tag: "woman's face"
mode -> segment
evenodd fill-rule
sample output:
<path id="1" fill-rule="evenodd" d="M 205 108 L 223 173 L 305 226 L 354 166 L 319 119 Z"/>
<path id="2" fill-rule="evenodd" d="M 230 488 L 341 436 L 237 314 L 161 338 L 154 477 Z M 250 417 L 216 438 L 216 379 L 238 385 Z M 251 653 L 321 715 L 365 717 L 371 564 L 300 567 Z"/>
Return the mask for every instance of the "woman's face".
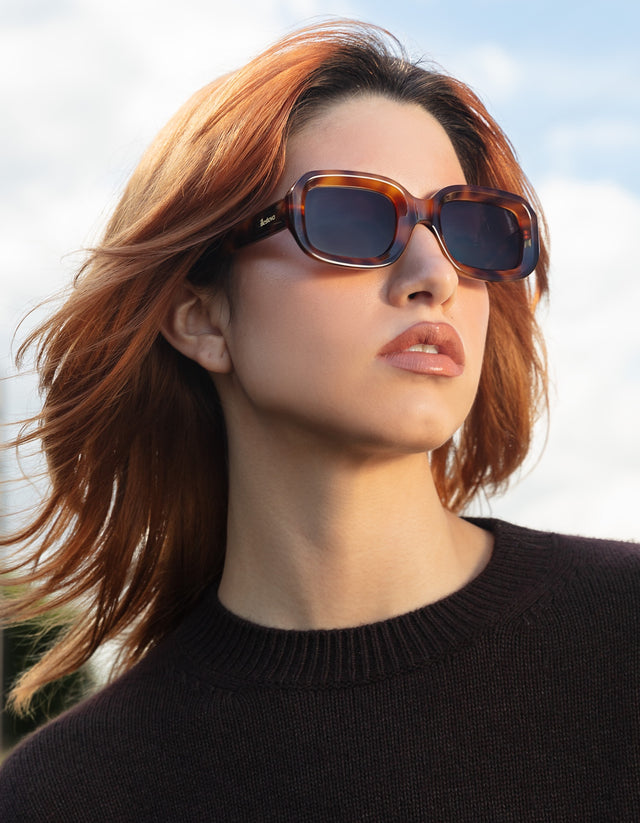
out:
<path id="1" fill-rule="evenodd" d="M 339 449 L 388 454 L 429 451 L 447 441 L 466 418 L 476 394 L 482 362 L 489 312 L 486 283 L 460 277 L 442 253 L 429 228 L 417 225 L 403 255 L 392 265 L 378 269 L 345 269 L 306 257 L 287 230 L 242 249 L 235 258 L 233 308 L 224 332 L 231 365 L 230 373 L 216 376 L 231 439 L 245 436 L 250 425 L 270 436 L 300 435 Z M 427 196 L 448 185 L 466 183 L 452 144 L 440 124 L 422 108 L 376 95 L 338 102 L 289 139 L 284 174 L 273 199 L 279 199 L 302 174 L 310 170 L 350 170 L 382 175 L 397 181 L 414 195 Z M 448 350 L 449 360 L 431 350 L 406 352 L 410 339 L 391 342 L 415 326 L 434 334 L 438 352 Z"/>

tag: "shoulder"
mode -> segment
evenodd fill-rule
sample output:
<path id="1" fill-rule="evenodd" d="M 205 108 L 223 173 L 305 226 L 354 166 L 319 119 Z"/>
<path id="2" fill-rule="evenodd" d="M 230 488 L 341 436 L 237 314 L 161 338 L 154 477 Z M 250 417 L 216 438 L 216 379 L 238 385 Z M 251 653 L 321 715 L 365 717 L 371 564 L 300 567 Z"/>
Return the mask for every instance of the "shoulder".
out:
<path id="1" fill-rule="evenodd" d="M 123 676 L 37 731 L 19 745 L 7 759 L 0 770 L 0 821 L 71 821 L 84 819 L 88 803 L 95 807 L 94 820 L 127 820 L 127 796 L 140 791 L 145 766 L 152 768 L 162 751 L 164 738 L 170 737 L 171 723 L 168 719 L 176 707 L 185 706 L 189 701 L 183 678 L 170 664 L 165 650 L 159 647 Z"/>
<path id="2" fill-rule="evenodd" d="M 599 567 L 610 567 L 638 568 L 640 564 L 640 544 L 632 541 L 624 541 L 563 534 L 551 533 L 550 537 L 557 550 L 573 553 L 579 558 L 591 564 L 592 563 Z"/>
<path id="3" fill-rule="evenodd" d="M 516 525 L 499 520 L 478 519 L 472 521 L 493 532 L 497 544 L 508 551 L 511 546 L 530 546 L 535 551 L 549 552 L 549 556 L 556 561 L 563 562 L 572 568 L 616 574 L 621 571 L 631 571 L 637 574 L 640 570 L 640 543 L 542 531 Z"/>
<path id="4" fill-rule="evenodd" d="M 599 614 L 618 610 L 632 620 L 640 620 L 640 543 L 629 542 L 542 531 L 515 525 L 498 519 L 473 518 L 472 522 L 491 532 L 494 538 L 494 549 L 489 568 L 493 567 L 501 585 L 511 587 L 520 607 L 515 610 L 521 614 L 532 606 L 538 614 L 540 605 L 548 606 L 551 612 L 560 608 L 588 613 L 590 609 Z"/>
<path id="5" fill-rule="evenodd" d="M 569 589 L 580 593 L 586 607 L 600 608 L 605 611 L 610 621 L 617 615 L 625 614 L 635 622 L 640 624 L 640 544 L 629 542 L 591 538 L 559 534 L 552 534 L 551 538 L 553 549 L 559 559 L 564 559 L 571 574 L 568 584 Z"/>
<path id="6" fill-rule="evenodd" d="M 567 620 L 569 625 L 606 625 L 612 628 L 616 626 L 637 644 L 638 636 L 633 634 L 633 627 L 640 630 L 640 547 L 638 543 L 540 531 L 517 526 L 501 521 L 487 521 L 489 527 L 494 533 L 497 547 L 504 552 L 514 552 L 518 556 L 522 578 L 531 576 L 532 586 L 537 585 L 536 601 L 533 608 L 537 615 L 544 613 L 558 621 Z"/>
<path id="7" fill-rule="evenodd" d="M 589 581 L 612 592 L 617 591 L 621 594 L 633 592 L 637 594 L 640 583 L 640 544 L 629 541 L 612 540 L 575 535 L 561 534 L 552 532 L 547 534 L 553 560 L 563 566 L 579 580 Z"/>

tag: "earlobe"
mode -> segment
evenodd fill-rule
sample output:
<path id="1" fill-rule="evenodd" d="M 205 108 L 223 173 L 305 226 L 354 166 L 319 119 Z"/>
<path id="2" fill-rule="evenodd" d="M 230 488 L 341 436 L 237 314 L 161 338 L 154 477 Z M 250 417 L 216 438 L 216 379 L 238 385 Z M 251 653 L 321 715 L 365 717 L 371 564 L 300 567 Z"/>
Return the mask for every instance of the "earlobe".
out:
<path id="1" fill-rule="evenodd" d="M 204 294 L 187 283 L 183 283 L 175 294 L 161 328 L 161 333 L 172 346 L 186 356 L 198 363 L 209 372 L 220 373 L 228 373 L 233 369 L 225 335 L 229 315 L 227 299 L 220 295 Z"/>

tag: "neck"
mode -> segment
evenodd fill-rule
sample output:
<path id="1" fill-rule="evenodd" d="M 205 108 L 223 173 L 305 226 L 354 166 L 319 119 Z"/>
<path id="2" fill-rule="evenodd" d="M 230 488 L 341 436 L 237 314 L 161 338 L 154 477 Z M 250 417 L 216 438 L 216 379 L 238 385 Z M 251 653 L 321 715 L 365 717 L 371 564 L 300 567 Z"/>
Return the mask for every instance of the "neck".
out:
<path id="1" fill-rule="evenodd" d="M 231 460 L 227 552 L 219 593 L 222 603 L 234 613 L 263 625 L 289 629 L 328 629 L 367 624 L 392 617 L 435 601 L 455 591 L 477 575 L 488 560 L 491 548 L 489 535 L 443 509 L 435 489 L 425 453 L 375 459 L 341 455 L 329 458 L 308 452 L 287 457 L 280 448 L 277 461 L 252 452 L 250 460 Z"/>

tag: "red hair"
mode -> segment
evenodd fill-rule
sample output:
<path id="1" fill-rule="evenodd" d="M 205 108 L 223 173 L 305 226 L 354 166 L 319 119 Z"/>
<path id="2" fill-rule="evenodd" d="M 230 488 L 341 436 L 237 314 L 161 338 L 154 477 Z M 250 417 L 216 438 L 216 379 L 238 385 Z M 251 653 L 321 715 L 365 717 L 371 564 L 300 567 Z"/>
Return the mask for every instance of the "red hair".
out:
<path id="1" fill-rule="evenodd" d="M 225 427 L 216 391 L 205 371 L 170 347 L 159 331 L 175 291 L 186 277 L 202 288 L 227 288 L 232 270 L 220 251 L 228 229 L 266 203 L 282 172 L 288 136 L 337 98 L 371 92 L 424 105 L 446 128 L 469 182 L 518 192 L 538 205 L 503 133 L 471 90 L 451 77 L 409 62 L 396 40 L 375 27 L 347 22 L 310 27 L 287 37 L 243 67 L 197 92 L 158 135 L 132 176 L 99 245 L 89 253 L 66 303 L 21 346 L 19 360 L 34 346 L 44 402 L 42 411 L 25 426 L 14 445 L 40 442 L 48 463 L 50 489 L 31 521 L 1 542 L 21 547 L 20 558 L 8 566 L 11 584 L 28 584 L 28 593 L 3 603 L 3 613 L 16 621 L 83 600 L 84 610 L 57 643 L 17 684 L 11 696 L 16 707 L 25 707 L 36 689 L 80 667 L 102 643 L 117 637 L 122 639 L 121 668 L 130 666 L 171 629 L 221 571 L 224 556 L 227 492 Z M 458 511 L 481 489 L 494 490 L 504 484 L 528 453 L 533 422 L 547 386 L 534 304 L 546 290 L 547 253 L 544 244 L 534 283 L 490 284 L 490 319 L 486 355 L 476 402 L 459 436 L 432 454 L 432 467 L 442 502 Z"/>

